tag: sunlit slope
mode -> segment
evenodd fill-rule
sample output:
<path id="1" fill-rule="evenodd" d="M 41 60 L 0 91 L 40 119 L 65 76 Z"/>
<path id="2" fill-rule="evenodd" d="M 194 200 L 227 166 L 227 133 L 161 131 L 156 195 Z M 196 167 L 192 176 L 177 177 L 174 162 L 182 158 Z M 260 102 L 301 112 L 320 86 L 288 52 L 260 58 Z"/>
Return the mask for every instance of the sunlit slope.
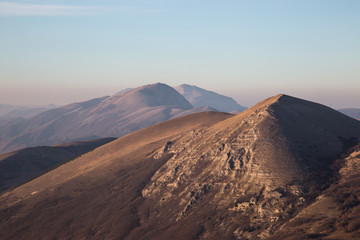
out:
<path id="1" fill-rule="evenodd" d="M 0 231 L 4 239 L 27 239 L 36 238 L 49 239 L 53 237 L 60 238 L 87 238 L 95 236 L 99 239 L 108 238 L 121 238 L 127 235 L 129 231 L 137 225 L 139 220 L 135 210 L 143 201 L 141 190 L 156 170 L 166 161 L 166 157 L 157 160 L 152 158 L 154 151 L 161 149 L 167 141 L 176 139 L 194 129 L 203 128 L 232 116 L 224 113 L 204 112 L 170 120 L 130 134 L 103 146 L 48 173 L 1 196 L 1 214 Z"/>

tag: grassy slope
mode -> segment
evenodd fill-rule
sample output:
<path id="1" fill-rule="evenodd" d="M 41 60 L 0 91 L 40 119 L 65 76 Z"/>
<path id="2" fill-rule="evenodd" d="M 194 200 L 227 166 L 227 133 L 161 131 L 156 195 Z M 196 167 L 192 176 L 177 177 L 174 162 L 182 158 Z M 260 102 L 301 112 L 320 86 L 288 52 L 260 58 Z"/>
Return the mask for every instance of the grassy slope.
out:
<path id="1" fill-rule="evenodd" d="M 51 239 L 55 237 L 59 239 L 73 238 L 77 239 L 94 237 L 98 239 L 122 239 L 133 229 L 141 224 L 138 210 L 140 205 L 144 201 L 141 195 L 141 190 L 155 172 L 169 156 L 154 160 L 151 156 L 154 149 L 158 149 L 168 141 L 178 137 L 192 130 L 208 126 L 232 116 L 222 113 L 205 112 L 174 119 L 127 135 L 101 147 L 52 171 L 5 194 L 0 197 L 0 232 L 4 233 L 1 239 Z"/>

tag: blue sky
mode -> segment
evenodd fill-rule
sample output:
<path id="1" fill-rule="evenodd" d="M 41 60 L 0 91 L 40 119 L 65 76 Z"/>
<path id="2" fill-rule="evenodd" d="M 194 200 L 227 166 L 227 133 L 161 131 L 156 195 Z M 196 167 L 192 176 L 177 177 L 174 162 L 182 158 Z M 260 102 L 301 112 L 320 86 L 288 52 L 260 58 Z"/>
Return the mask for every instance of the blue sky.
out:
<path id="1" fill-rule="evenodd" d="M 191 84 L 231 96 L 243 105 L 250 106 L 267 97 L 280 93 L 285 93 L 325 104 L 332 107 L 360 107 L 360 1 L 334 0 L 228 0 L 221 1 L 203 0 L 150 0 L 112 1 L 106 0 L 53 1 L 0 1 L 0 103 L 15 104 L 64 104 L 112 94 L 122 89 L 157 82 L 163 82 L 173 86 L 184 83 Z"/>

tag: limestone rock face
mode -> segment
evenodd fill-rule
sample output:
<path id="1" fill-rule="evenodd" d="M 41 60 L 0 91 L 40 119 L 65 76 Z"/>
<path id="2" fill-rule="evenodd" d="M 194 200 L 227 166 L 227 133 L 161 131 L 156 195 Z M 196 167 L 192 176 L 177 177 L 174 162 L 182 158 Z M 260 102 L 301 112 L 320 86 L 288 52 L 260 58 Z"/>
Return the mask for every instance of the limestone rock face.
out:
<path id="1" fill-rule="evenodd" d="M 315 192 L 324 187 L 321 181 L 316 177 L 321 170 L 322 174 L 331 165 L 338 154 L 343 151 L 345 145 L 356 139 L 360 136 L 360 126 L 358 122 L 342 115 L 331 109 L 321 105 L 283 95 L 279 95 L 262 102 L 250 109 L 218 124 L 210 128 L 196 130 L 181 138 L 165 145 L 157 154 L 172 153 L 173 157 L 156 172 L 147 186 L 142 191 L 143 196 L 157 203 L 157 211 L 172 211 L 174 221 L 178 221 L 191 215 L 196 215 L 203 203 L 219 212 L 228 212 L 235 219 L 241 216 L 249 218 L 249 225 L 239 226 L 233 221 L 228 218 L 221 221 L 219 227 L 226 232 L 231 231 L 240 239 L 266 238 L 286 220 L 293 216 L 303 206 L 314 197 Z M 208 234 L 213 235 L 213 229 L 208 229 Z M 323 179 L 332 177 L 329 172 Z M 180 207 L 170 207 L 176 205 Z"/>

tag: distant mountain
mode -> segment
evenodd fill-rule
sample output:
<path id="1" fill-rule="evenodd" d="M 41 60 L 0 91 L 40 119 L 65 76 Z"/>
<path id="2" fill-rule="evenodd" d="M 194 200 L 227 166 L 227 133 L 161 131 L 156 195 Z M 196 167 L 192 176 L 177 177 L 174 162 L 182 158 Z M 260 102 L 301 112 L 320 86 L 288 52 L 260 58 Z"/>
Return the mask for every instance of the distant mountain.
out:
<path id="1" fill-rule="evenodd" d="M 0 124 L 0 152 L 10 151 L 30 146 L 49 145 L 83 139 L 91 139 L 105 137 L 119 137 L 131 132 L 171 118 L 182 112 L 193 108 L 191 104 L 180 94 L 172 88 L 164 84 L 157 83 L 140 87 L 120 94 L 116 94 L 110 97 L 103 97 L 84 102 L 71 104 L 44 112 L 24 121 L 10 122 L 6 124 Z"/>
<path id="2" fill-rule="evenodd" d="M 51 146 L 43 146 L 27 148 L 4 154 L 0 155 L 0 192 L 2 192 L 16 186 L 25 183 L 25 182 L 41 175 L 48 171 L 53 169 L 64 163 L 69 161 L 100 146 L 115 140 L 115 138 L 106 138 L 102 139 L 98 139 L 85 141 L 81 141 Z"/>
<path id="3" fill-rule="evenodd" d="M 240 105 L 234 100 L 232 98 L 210 91 L 200 88 L 196 86 L 185 84 L 184 84 L 174 87 L 180 94 L 181 94 L 195 107 L 203 107 L 208 106 L 222 112 L 229 112 L 238 111 L 240 112 L 246 110 L 247 108 Z"/>
<path id="4" fill-rule="evenodd" d="M 16 109 L 22 108 L 20 106 L 16 106 L 4 104 L 0 104 L 0 118 L 12 111 Z"/>
<path id="5" fill-rule="evenodd" d="M 203 112 L 172 119 L 129 134 L 92 151 L 0 196 L 0 230 L 2 239 L 175 239 L 294 239 L 360 239 L 360 122 L 323 105 L 285 95 L 277 95 L 261 102 L 249 109 L 236 115 L 219 112 Z"/>
<path id="6" fill-rule="evenodd" d="M 7 119 L 24 118 L 30 118 L 36 115 L 46 111 L 58 107 L 54 105 L 40 106 L 18 106 L 10 105 L 0 104 L 0 121 L 9 120 Z"/>
<path id="7" fill-rule="evenodd" d="M 360 119 L 360 109 L 354 108 L 342 108 L 344 109 L 339 109 L 337 110 L 344 114 L 351 117 L 356 119 Z"/>

